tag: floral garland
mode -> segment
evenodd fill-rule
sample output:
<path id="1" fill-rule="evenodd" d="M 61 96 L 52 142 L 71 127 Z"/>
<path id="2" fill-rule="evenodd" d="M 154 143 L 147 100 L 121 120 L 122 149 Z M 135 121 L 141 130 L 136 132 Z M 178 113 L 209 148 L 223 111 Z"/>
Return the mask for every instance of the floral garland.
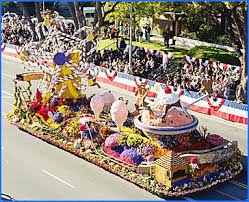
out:
<path id="1" fill-rule="evenodd" d="M 216 111 L 218 111 L 220 107 L 224 104 L 225 100 L 226 99 L 218 98 L 217 97 L 217 101 L 213 102 L 212 101 L 208 96 L 207 100 L 208 104 L 210 107 L 211 108 L 215 110 Z M 217 104 L 219 105 L 214 105 L 213 103 Z"/>
<path id="2" fill-rule="evenodd" d="M 76 149 L 72 148 L 65 144 L 58 142 L 47 136 L 45 136 L 18 123 L 12 123 L 15 125 L 19 128 L 40 139 L 47 142 L 47 143 L 55 145 L 55 146 L 71 153 L 100 167 L 132 183 L 133 183 L 139 187 L 148 191 L 161 197 L 179 197 L 184 195 L 193 193 L 198 191 L 202 191 L 206 189 L 210 189 L 213 186 L 217 185 L 218 183 L 222 183 L 234 177 L 240 173 L 242 169 L 243 168 L 241 163 L 236 164 L 236 167 L 238 167 L 238 169 L 230 175 L 226 177 L 223 177 L 223 179 L 218 179 L 215 181 L 210 182 L 210 184 L 200 187 L 195 188 L 193 189 L 181 191 L 176 191 L 178 190 L 173 191 L 164 189 L 164 185 L 157 183 L 153 186 L 148 183 L 143 182 L 141 178 L 139 178 L 139 174 L 131 176 L 129 174 L 129 170 L 125 168 L 120 168 L 120 166 L 118 165 L 109 165 L 102 160 L 100 157 L 99 161 L 94 154 L 92 157 L 90 153 L 83 153 Z"/>
<path id="3" fill-rule="evenodd" d="M 112 70 L 112 72 L 109 71 L 109 69 L 105 69 L 105 73 L 107 77 L 110 81 L 113 81 L 117 75 L 117 72 Z M 112 75 L 111 76 L 111 74 L 112 74 Z"/>
<path id="4" fill-rule="evenodd" d="M 140 88 L 142 84 L 147 85 L 149 81 L 148 79 L 144 79 L 140 77 L 139 78 L 140 81 L 136 80 L 138 79 L 138 77 L 134 77 L 134 81 L 137 87 Z"/>

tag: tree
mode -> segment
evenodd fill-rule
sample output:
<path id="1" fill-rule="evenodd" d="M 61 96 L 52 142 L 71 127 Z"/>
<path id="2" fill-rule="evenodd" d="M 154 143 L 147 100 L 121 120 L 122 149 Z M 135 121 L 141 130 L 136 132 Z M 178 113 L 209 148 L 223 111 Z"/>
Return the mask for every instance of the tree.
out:
<path id="1" fill-rule="evenodd" d="M 109 21 L 107 19 L 107 15 L 113 12 L 115 12 L 114 11 L 116 7 L 119 3 L 119 2 L 112 3 L 102 2 L 97 1 L 95 7 L 95 13 L 96 13 L 94 18 L 95 18 L 93 26 L 94 26 L 94 31 L 97 32 L 99 31 L 102 26 L 107 26 L 109 25 Z"/>
<path id="2" fill-rule="evenodd" d="M 30 14 L 26 5 L 26 2 L 19 2 L 20 6 L 22 7 L 23 11 L 25 17 L 28 21 L 33 34 L 33 40 L 36 41 L 37 39 L 37 34 L 35 28 L 35 26 L 31 19 Z"/>
<path id="3" fill-rule="evenodd" d="M 85 26 L 86 24 L 86 20 L 84 15 L 80 8 L 80 3 L 78 2 L 74 2 L 74 7 L 75 11 L 78 24 L 79 25 L 79 29 Z M 82 32 L 81 31 L 80 36 L 82 40 L 85 36 L 83 35 L 86 35 Z"/>
<path id="4" fill-rule="evenodd" d="M 241 52 L 238 50 L 242 49 L 242 53 L 240 53 L 240 59 L 242 68 L 241 77 L 241 81 L 236 91 L 236 95 L 237 99 L 245 103 L 247 103 L 247 84 L 248 80 L 247 69 L 247 50 L 248 52 L 247 45 L 247 36 L 248 32 L 247 27 L 247 12 L 248 6 L 247 2 L 227 2 L 225 3 L 228 13 L 229 11 L 228 19 L 230 30 L 230 35 L 233 40 L 234 41 L 237 48 L 238 52 Z"/>
<path id="5" fill-rule="evenodd" d="M 245 1 L 243 2 L 183 2 L 170 2 L 172 3 L 163 2 L 157 3 L 157 7 L 154 11 L 159 15 L 163 14 L 166 11 L 172 11 L 177 12 L 181 11 L 185 14 L 185 19 L 191 21 L 191 18 L 196 17 L 194 21 L 203 20 L 209 23 L 218 23 L 219 16 L 222 16 L 222 18 L 226 18 L 229 29 L 228 35 L 233 43 L 234 46 L 238 53 L 241 49 L 242 51 L 239 56 L 240 58 L 242 68 L 241 77 L 241 81 L 236 91 L 236 95 L 237 99 L 243 101 L 241 102 L 247 103 L 247 84 L 248 80 L 247 69 L 247 32 L 248 34 L 247 25 L 247 13 L 248 5 Z"/>
<path id="6" fill-rule="evenodd" d="M 75 9 L 74 4 L 73 2 L 67 2 L 67 5 L 70 13 L 74 21 L 75 27 L 77 31 L 79 28 L 78 19 L 77 21 L 76 13 Z"/>
<path id="7" fill-rule="evenodd" d="M 36 16 L 38 20 L 38 23 L 43 22 L 43 18 L 41 16 L 40 10 L 41 2 L 35 2 L 35 6 Z M 46 39 L 45 38 L 41 25 L 39 28 L 40 39 L 42 40 Z"/>

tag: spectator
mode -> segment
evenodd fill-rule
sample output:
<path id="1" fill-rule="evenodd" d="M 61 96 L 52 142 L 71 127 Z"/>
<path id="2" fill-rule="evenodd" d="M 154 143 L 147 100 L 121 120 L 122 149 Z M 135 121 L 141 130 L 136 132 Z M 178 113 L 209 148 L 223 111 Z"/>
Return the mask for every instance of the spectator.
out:
<path id="1" fill-rule="evenodd" d="M 108 37 L 108 27 L 104 27 L 104 39 L 107 39 Z"/>
<path id="2" fill-rule="evenodd" d="M 171 33 L 169 28 L 163 33 L 164 41 L 164 45 L 167 47 L 169 47 L 169 40 L 171 37 Z"/>

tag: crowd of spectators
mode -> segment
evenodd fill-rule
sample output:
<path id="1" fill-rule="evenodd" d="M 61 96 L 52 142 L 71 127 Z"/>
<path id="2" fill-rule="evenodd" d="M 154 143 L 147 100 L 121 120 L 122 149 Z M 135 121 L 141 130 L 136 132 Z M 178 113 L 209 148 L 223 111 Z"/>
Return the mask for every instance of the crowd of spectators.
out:
<path id="1" fill-rule="evenodd" d="M 231 72 L 227 72 L 219 68 L 215 68 L 210 64 L 206 65 L 200 64 L 197 59 L 193 64 L 184 59 L 177 64 L 175 69 L 173 64 L 168 61 L 165 66 L 163 63 L 163 58 L 158 51 L 151 52 L 146 52 L 144 48 L 136 47 L 132 47 L 132 64 L 130 69 L 129 60 L 129 45 L 126 45 L 125 40 L 122 38 L 117 41 L 117 50 L 110 50 L 106 49 L 102 52 L 98 51 L 94 56 L 93 61 L 95 64 L 106 68 L 144 78 L 166 83 L 169 85 L 176 87 L 180 86 L 189 91 L 200 92 L 203 86 L 202 81 L 207 80 L 211 81 L 212 85 L 212 94 L 217 97 L 233 100 L 235 99 L 235 91 L 240 82 L 240 74 L 232 74 Z M 32 40 L 32 36 L 30 28 L 26 25 L 23 24 L 21 19 L 15 19 L 15 18 L 10 21 L 8 19 L 3 25 L 2 38 L 2 42 L 17 45 L 22 45 L 26 42 Z M 105 37 L 116 38 L 119 34 L 119 30 L 114 27 L 104 30 Z M 137 37 L 143 37 L 142 30 L 138 28 L 137 33 Z M 148 39 L 149 30 L 146 34 Z"/>
<path id="2" fill-rule="evenodd" d="M 2 23 L 2 43 L 6 43 L 16 45 L 22 45 L 27 42 L 31 40 L 32 40 L 32 33 L 28 25 L 25 25 L 22 20 L 23 19 L 14 18 L 12 19 L 7 19 L 6 22 Z"/>
<path id="3" fill-rule="evenodd" d="M 132 49 L 133 54 L 132 61 L 132 68 L 129 68 L 129 46 L 126 46 L 124 41 L 122 38 L 118 43 L 118 49 L 114 50 L 110 50 L 106 49 L 101 54 L 99 50 L 94 58 L 94 63 L 103 67 L 122 72 L 145 78 L 149 78 L 149 74 L 151 73 L 162 66 L 162 59 L 159 54 L 159 52 L 151 53 L 146 53 L 144 48 L 137 47 Z"/>
<path id="4" fill-rule="evenodd" d="M 218 98 L 223 98 L 231 100 L 235 100 L 235 93 L 236 89 L 240 82 L 240 74 L 236 74 L 231 72 L 225 71 L 217 67 L 218 68 L 213 67 L 212 64 L 200 64 L 198 60 L 192 63 L 190 63 L 185 59 L 179 62 L 175 68 L 172 68 L 171 64 L 167 63 L 165 67 L 163 64 L 163 60 L 162 55 L 161 56 L 157 50 L 152 53 L 148 52 L 146 54 L 145 49 L 137 47 L 132 52 L 132 68 L 129 67 L 129 45 L 126 45 L 124 41 L 122 40 L 118 42 L 116 50 L 109 50 L 105 49 L 102 53 L 98 51 L 94 58 L 94 63 L 102 67 L 118 71 L 153 80 L 166 83 L 169 85 L 176 87 L 180 86 L 184 89 L 186 89 L 189 91 L 200 92 L 203 87 L 203 80 L 209 80 L 213 86 L 211 90 L 212 95 Z"/>

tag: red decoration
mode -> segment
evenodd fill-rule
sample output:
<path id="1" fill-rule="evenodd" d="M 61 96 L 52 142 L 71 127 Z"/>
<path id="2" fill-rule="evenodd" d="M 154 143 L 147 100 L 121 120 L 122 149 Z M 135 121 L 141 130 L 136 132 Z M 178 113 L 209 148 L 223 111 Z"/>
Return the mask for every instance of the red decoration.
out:
<path id="1" fill-rule="evenodd" d="M 134 77 L 134 81 L 137 87 L 140 88 L 143 83 L 144 85 L 148 84 L 149 80 L 147 79 L 142 79 L 141 81 L 137 81 L 137 77 Z M 141 79 L 140 77 L 139 79 Z"/>
<path id="2" fill-rule="evenodd" d="M 37 102 L 31 102 L 30 109 L 32 111 L 38 111 L 42 106 L 42 104 Z"/>
<path id="3" fill-rule="evenodd" d="M 190 159 L 190 163 L 195 164 L 197 164 L 198 163 L 197 158 L 198 157 L 191 157 Z"/>
<path id="4" fill-rule="evenodd" d="M 178 97 L 182 97 L 180 96 L 184 94 L 184 91 L 185 90 L 181 89 L 178 95 Z"/>
<path id="5" fill-rule="evenodd" d="M 107 69 L 105 70 L 105 73 L 107 77 L 111 81 L 113 81 L 115 77 L 117 76 L 117 72 L 116 71 L 109 72 L 109 70 Z M 110 75 L 112 73 L 112 75 Z M 112 72 L 113 72 L 113 73 Z"/>
<path id="6" fill-rule="evenodd" d="M 85 125 L 81 123 L 79 126 L 79 130 L 81 131 L 85 131 L 86 129 L 86 125 Z"/>
<path id="7" fill-rule="evenodd" d="M 3 44 L 3 45 L 2 49 L 1 47 L 2 53 L 6 47 L 6 44 Z"/>
<path id="8" fill-rule="evenodd" d="M 37 113 L 41 115 L 44 119 L 46 122 L 49 117 L 48 116 L 48 111 L 46 106 L 44 104 L 38 111 Z"/>
<path id="9" fill-rule="evenodd" d="M 215 105 L 212 103 L 210 98 L 208 96 L 207 101 L 210 107 L 211 108 L 216 111 L 218 111 L 221 106 L 222 106 L 225 101 L 226 100 L 221 98 L 217 98 L 216 97 L 217 101 L 214 101 L 216 102 L 214 103 L 218 105 Z"/>
<path id="10" fill-rule="evenodd" d="M 168 86 L 165 88 L 165 93 L 167 94 L 171 94 L 172 92 L 171 88 Z"/>
<path id="11" fill-rule="evenodd" d="M 36 95 L 36 99 L 39 103 L 42 99 L 42 94 L 37 88 Z"/>

